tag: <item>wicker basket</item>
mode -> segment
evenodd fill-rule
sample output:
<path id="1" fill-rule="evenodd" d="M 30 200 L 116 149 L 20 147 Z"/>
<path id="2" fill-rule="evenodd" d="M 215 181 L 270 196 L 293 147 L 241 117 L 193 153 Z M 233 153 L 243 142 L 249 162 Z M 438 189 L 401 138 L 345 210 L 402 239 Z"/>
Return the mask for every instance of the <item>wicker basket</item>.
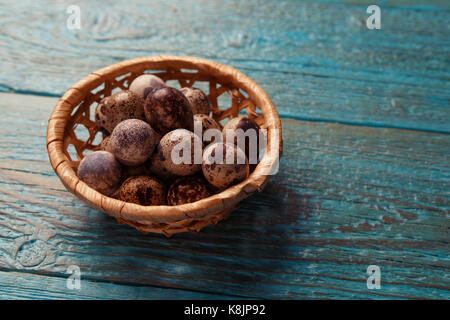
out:
<path id="1" fill-rule="evenodd" d="M 134 227 L 144 233 L 162 233 L 169 236 L 175 233 L 191 231 L 196 232 L 207 225 L 214 224 L 228 216 L 232 210 L 237 208 L 240 201 L 257 191 L 261 191 L 267 181 L 269 171 L 278 165 L 278 157 L 282 149 L 281 126 L 277 111 L 269 97 L 257 83 L 232 67 L 199 58 L 162 55 L 138 58 L 121 62 L 91 73 L 68 90 L 57 103 L 49 120 L 47 135 L 47 147 L 52 167 L 67 189 L 89 205 L 116 218 L 119 223 L 125 223 Z M 175 206 L 142 206 L 117 200 L 104 195 L 91 188 L 77 177 L 76 170 L 85 150 L 96 150 L 100 147 L 95 142 L 97 134 L 101 135 L 93 119 L 93 112 L 98 102 L 104 97 L 111 95 L 113 90 L 126 89 L 133 80 L 144 72 L 155 74 L 164 80 L 177 80 L 182 87 L 191 86 L 201 81 L 209 85 L 209 98 L 212 104 L 214 120 L 236 117 L 242 109 L 263 128 L 267 129 L 269 143 L 262 159 L 256 168 L 246 180 L 220 193 L 193 203 Z M 227 93 L 231 101 L 231 106 L 224 108 L 218 105 L 218 97 Z M 86 131 L 84 135 L 79 133 L 80 128 Z M 262 113 L 256 112 L 257 107 Z"/>

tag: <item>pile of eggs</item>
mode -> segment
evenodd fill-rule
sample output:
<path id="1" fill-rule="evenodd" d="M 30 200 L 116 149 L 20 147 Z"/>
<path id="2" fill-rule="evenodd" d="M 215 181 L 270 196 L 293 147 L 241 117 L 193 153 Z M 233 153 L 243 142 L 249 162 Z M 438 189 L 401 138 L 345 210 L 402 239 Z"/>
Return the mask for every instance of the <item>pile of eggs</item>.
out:
<path id="1" fill-rule="evenodd" d="M 234 141 L 226 141 L 213 136 L 206 140 L 194 133 L 194 122 L 199 122 L 203 132 L 209 129 L 216 129 L 225 137 L 225 130 L 261 130 L 256 122 L 248 117 L 242 116 L 233 119 L 223 126 L 210 117 L 211 105 L 207 95 L 201 89 L 186 87 L 180 90 L 166 85 L 164 81 L 155 75 L 145 74 L 136 78 L 130 85 L 128 90 L 123 90 L 101 100 L 95 110 L 95 121 L 104 138 L 98 150 L 87 154 L 80 163 L 77 172 L 78 177 L 92 188 L 105 195 L 124 201 L 146 206 L 151 205 L 177 205 L 194 202 L 210 196 L 246 179 L 256 165 L 249 165 L 248 154 L 239 148 Z M 194 145 L 200 146 L 201 155 L 195 154 L 196 147 L 191 148 L 191 160 L 199 156 L 201 161 L 173 161 L 172 156 L 177 147 L 183 141 L 189 141 Z M 226 157 L 230 154 L 238 161 L 214 161 L 217 152 Z"/>

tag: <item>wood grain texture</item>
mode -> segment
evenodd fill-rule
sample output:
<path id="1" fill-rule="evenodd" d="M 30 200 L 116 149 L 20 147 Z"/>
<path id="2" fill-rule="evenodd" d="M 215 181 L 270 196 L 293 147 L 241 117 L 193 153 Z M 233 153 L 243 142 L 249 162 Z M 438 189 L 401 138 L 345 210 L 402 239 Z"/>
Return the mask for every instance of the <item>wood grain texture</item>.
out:
<path id="1" fill-rule="evenodd" d="M 448 1 L 427 2 L 425 6 L 419 1 L 383 1 L 380 5 L 382 9 L 382 30 L 368 30 L 365 25 L 367 1 L 276 1 L 270 0 L 248 1 L 142 1 L 109 2 L 105 7 L 104 1 L 78 1 L 82 16 L 81 30 L 68 30 L 66 7 L 74 1 L 27 1 L 2 1 L 0 12 L 0 90 L 59 96 L 70 86 L 94 70 L 122 60 L 144 55 L 163 54 L 189 55 L 208 58 L 234 66 L 256 80 L 273 99 L 282 116 L 305 120 L 336 122 L 369 126 L 405 128 L 448 133 L 450 120 L 449 104 L 450 96 L 449 75 L 450 30 L 448 24 L 450 13 Z"/>
<path id="2" fill-rule="evenodd" d="M 46 300 L 50 299 L 67 300 L 83 300 L 87 299 L 92 300 L 100 299 L 107 300 L 113 299 L 128 300 L 154 300 L 165 299 L 169 300 L 190 299 L 230 299 L 230 297 L 196 292 L 146 286 L 136 286 L 120 285 L 112 283 L 95 281 L 84 279 L 81 274 L 81 285 L 80 289 L 67 289 L 67 278 L 71 275 L 58 275 L 48 276 L 29 273 L 0 271 L 0 300 L 26 300 L 33 299 Z"/>
<path id="3" fill-rule="evenodd" d="M 46 121 L 57 99 L 14 94 L 0 94 L 0 258 L 0 268 L 17 272 L 61 277 L 69 265 L 78 265 L 83 275 L 91 281 L 107 281 L 126 286 L 153 286 L 237 297 L 298 299 L 307 298 L 450 298 L 449 220 L 450 200 L 449 135 L 392 129 L 371 128 L 283 119 L 284 151 L 279 174 L 272 178 L 264 191 L 249 198 L 226 220 L 214 227 L 207 227 L 199 235 L 181 234 L 168 239 L 162 236 L 140 234 L 130 227 L 117 225 L 115 220 L 83 204 L 66 191 L 50 167 L 45 148 Z M 366 268 L 372 264 L 380 266 L 382 274 L 382 289 L 369 291 L 366 286 Z M 24 283 L 23 296 L 37 284 L 35 280 Z M 50 295 L 65 294 L 52 289 Z"/>

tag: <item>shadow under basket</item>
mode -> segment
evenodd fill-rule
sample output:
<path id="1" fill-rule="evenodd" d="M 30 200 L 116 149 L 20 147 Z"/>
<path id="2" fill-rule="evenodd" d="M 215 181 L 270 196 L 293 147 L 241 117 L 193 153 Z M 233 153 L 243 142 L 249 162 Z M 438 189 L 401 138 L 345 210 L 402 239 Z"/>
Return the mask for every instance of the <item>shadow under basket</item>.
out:
<path id="1" fill-rule="evenodd" d="M 206 225 L 215 224 L 226 217 L 240 204 L 238 203 L 253 193 L 262 190 L 269 176 L 277 172 L 282 149 L 281 126 L 277 111 L 268 95 L 257 83 L 232 67 L 200 58 L 160 55 L 133 59 L 121 62 L 93 72 L 70 88 L 57 103 L 49 120 L 47 135 L 47 147 L 52 167 L 67 189 L 89 205 L 116 218 L 119 223 L 125 223 L 144 233 L 162 233 L 167 236 L 182 232 L 197 232 Z M 196 86 L 207 92 L 212 105 L 212 116 L 217 121 L 238 116 L 239 111 L 245 111 L 249 117 L 254 119 L 262 128 L 267 130 L 267 144 L 265 153 L 258 165 L 246 180 L 217 194 L 193 203 L 174 206 L 143 206 L 118 200 L 104 195 L 91 188 L 77 177 L 76 172 L 80 161 L 87 152 L 97 150 L 101 134 L 93 119 L 95 108 L 100 100 L 119 90 L 127 89 L 130 83 L 137 77 L 144 73 L 155 74 L 172 86 L 175 80 L 182 87 Z M 224 100 L 232 104 L 229 106 L 218 105 Z"/>

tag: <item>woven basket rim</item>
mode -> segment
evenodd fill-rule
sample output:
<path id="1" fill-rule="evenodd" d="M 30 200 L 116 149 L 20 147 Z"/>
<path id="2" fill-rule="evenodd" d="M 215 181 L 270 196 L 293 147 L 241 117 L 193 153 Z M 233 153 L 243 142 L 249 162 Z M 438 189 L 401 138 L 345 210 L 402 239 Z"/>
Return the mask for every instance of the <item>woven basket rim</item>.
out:
<path id="1" fill-rule="evenodd" d="M 282 140 L 281 125 L 277 110 L 267 93 L 253 80 L 231 66 L 200 58 L 184 56 L 161 55 L 130 59 L 106 67 L 93 72 L 70 87 L 57 103 L 50 117 L 47 132 L 47 147 L 50 161 L 54 170 L 61 180 L 65 187 L 79 198 L 94 207 L 114 217 L 144 223 L 148 221 L 160 223 L 168 223 L 190 218 L 196 218 L 235 207 L 242 200 L 257 191 L 261 191 L 268 179 L 267 172 L 277 165 L 282 151 Z M 213 75 L 223 81 L 245 90 L 262 112 L 269 135 L 274 130 L 278 130 L 277 142 L 273 146 L 268 143 L 266 151 L 262 159 L 250 176 L 245 180 L 219 193 L 193 203 L 174 206 L 142 206 L 108 197 L 91 188 L 77 177 L 64 153 L 63 146 L 66 126 L 69 122 L 73 108 L 82 101 L 87 92 L 96 88 L 103 83 L 105 79 L 112 79 L 125 71 L 141 73 L 142 68 L 158 70 L 158 65 L 163 63 L 187 69 L 191 67 Z"/>

